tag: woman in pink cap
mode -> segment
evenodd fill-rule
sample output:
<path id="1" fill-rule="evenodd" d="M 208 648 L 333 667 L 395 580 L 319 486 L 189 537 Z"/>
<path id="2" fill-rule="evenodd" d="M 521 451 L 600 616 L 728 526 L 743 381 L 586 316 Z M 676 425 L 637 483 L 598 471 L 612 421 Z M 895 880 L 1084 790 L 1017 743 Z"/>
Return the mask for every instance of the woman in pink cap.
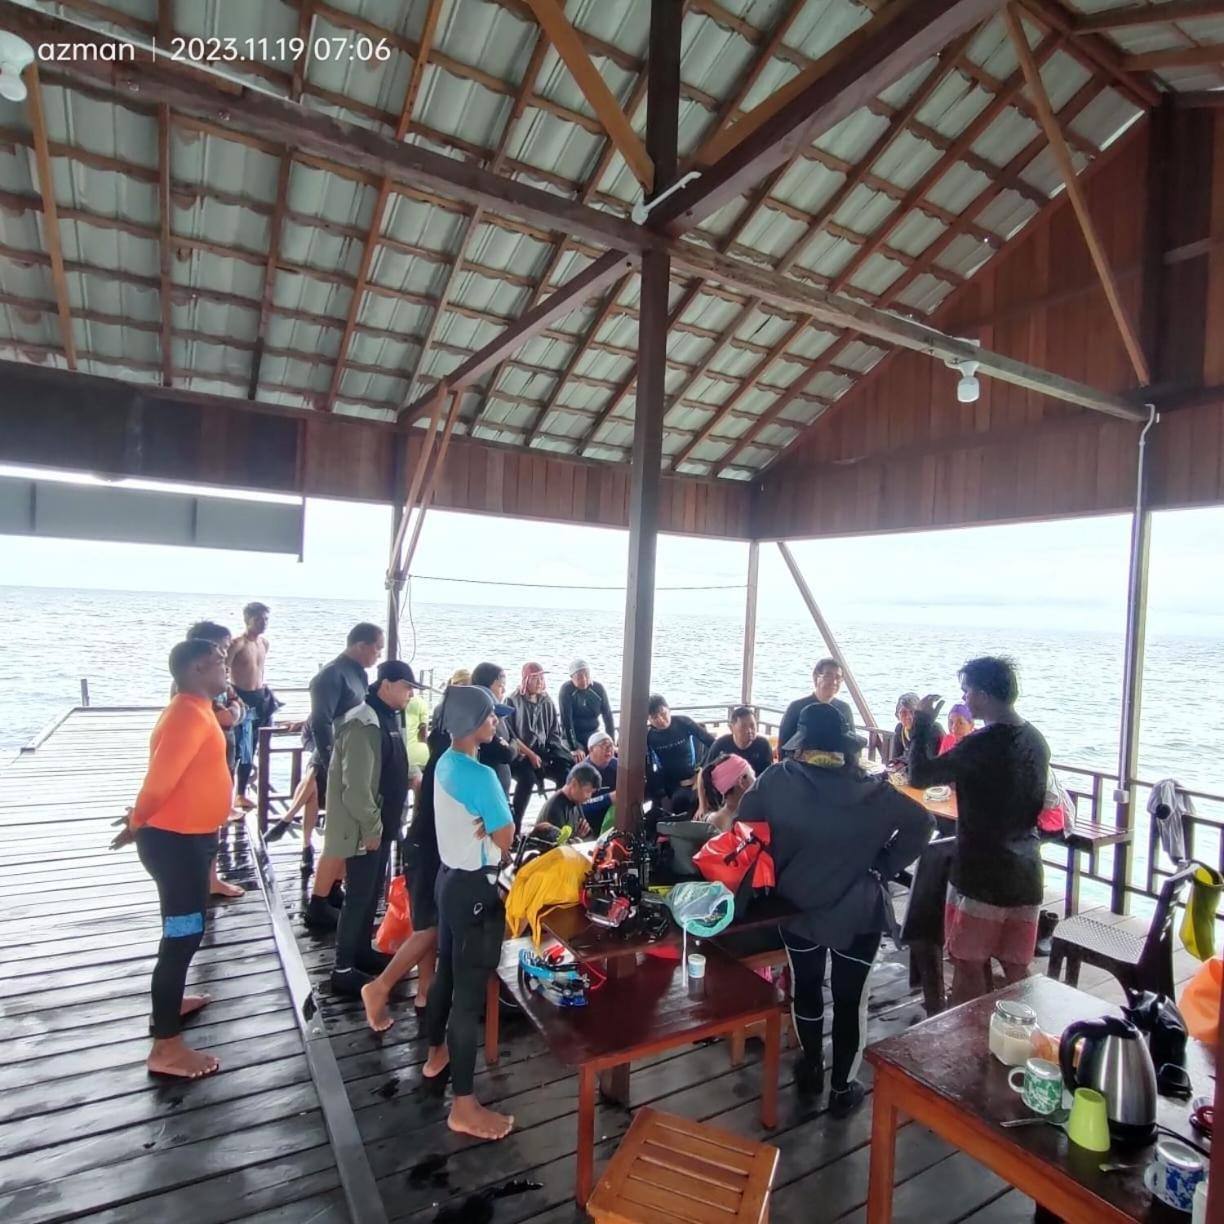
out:
<path id="1" fill-rule="evenodd" d="M 700 817 L 724 831 L 736 820 L 741 797 L 755 784 L 756 776 L 751 765 L 741 756 L 734 754 L 722 754 L 704 766 L 699 775 Z"/>

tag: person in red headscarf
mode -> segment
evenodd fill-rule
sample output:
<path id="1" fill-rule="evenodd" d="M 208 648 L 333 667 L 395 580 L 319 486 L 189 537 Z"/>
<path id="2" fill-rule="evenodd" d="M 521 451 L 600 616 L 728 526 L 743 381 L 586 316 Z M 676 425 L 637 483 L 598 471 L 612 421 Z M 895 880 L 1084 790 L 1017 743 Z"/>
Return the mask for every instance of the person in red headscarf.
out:
<path id="1" fill-rule="evenodd" d="M 548 778 L 559 787 L 564 785 L 574 760 L 563 734 L 558 710 L 547 690 L 547 679 L 542 665 L 537 662 L 527 662 L 522 669 L 520 685 L 508 699 L 515 712 L 510 720 L 510 728 L 515 738 L 523 745 L 524 751 L 510 766 L 515 782 L 512 806 L 516 831 L 520 829 L 533 791 Z"/>

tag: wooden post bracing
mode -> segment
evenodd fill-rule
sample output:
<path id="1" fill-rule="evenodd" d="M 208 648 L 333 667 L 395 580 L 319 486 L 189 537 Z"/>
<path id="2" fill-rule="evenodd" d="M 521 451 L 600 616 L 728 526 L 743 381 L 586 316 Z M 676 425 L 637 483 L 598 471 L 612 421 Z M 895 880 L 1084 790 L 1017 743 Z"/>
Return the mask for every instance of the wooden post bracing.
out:
<path id="1" fill-rule="evenodd" d="M 1010 36 L 1048 141 L 1062 178 L 1127 353 L 1140 384 L 1146 385 L 1151 382 L 1151 376 L 1139 337 L 1124 304 L 1105 249 L 1098 234 L 1061 127 L 1048 95 L 1019 17 L 1012 6 L 1004 12 Z"/>
<path id="2" fill-rule="evenodd" d="M 853 673 L 811 591 L 788 545 L 783 541 L 778 541 L 778 548 L 820 633 L 831 656 L 836 659 L 843 672 L 843 679 L 867 728 L 878 728 L 877 724 L 871 712 L 865 696 L 858 684 Z"/>
<path id="3" fill-rule="evenodd" d="M 759 556 L 760 541 L 754 539 L 749 542 L 747 577 L 740 704 L 751 705 L 753 688 L 758 594 Z"/>

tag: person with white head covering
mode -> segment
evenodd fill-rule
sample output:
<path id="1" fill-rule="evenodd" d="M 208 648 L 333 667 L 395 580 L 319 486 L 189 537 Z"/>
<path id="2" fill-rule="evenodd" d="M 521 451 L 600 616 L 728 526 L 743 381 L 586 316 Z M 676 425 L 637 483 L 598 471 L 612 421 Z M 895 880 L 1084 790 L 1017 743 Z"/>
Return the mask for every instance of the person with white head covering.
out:
<path id="1" fill-rule="evenodd" d="M 593 680 L 590 664 L 581 656 L 571 661 L 569 669 L 570 679 L 563 683 L 558 693 L 558 705 L 563 735 L 577 762 L 583 761 L 591 734 L 599 730 L 601 722 L 608 735 L 615 738 L 614 718 L 606 689 L 600 682 Z"/>

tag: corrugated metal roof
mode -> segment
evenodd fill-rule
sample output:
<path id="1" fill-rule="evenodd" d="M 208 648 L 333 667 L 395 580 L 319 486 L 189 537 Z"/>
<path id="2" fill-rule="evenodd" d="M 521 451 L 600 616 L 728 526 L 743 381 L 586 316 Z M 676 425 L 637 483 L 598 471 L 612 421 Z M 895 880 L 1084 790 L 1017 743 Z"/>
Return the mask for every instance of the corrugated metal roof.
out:
<path id="1" fill-rule="evenodd" d="M 393 420 L 414 379 L 442 378 L 528 308 L 557 250 L 548 237 L 487 212 L 461 252 L 466 265 L 450 278 L 470 209 L 415 193 L 393 193 L 379 225 L 365 293 L 353 305 L 379 185 L 291 157 L 284 201 L 276 199 L 285 151 L 258 140 L 226 139 L 216 126 L 175 121 L 170 139 L 174 239 L 169 300 L 176 384 L 245 396 L 258 332 L 274 213 L 283 205 L 258 397 L 306 409 L 326 402 L 350 311 L 354 320 L 334 409 L 344 415 Z M 995 17 L 976 34 L 960 64 L 921 63 L 797 156 L 760 206 L 734 200 L 702 224 L 698 239 L 771 269 L 784 258 L 817 285 L 843 281 L 860 298 L 928 315 L 956 291 L 943 272 L 969 278 L 1037 212 L 1033 200 L 997 184 L 991 167 L 1008 166 L 1040 133 L 1019 102 L 995 103 L 1019 67 L 1002 21 Z M 64 254 L 81 367 L 146 383 L 161 377 L 161 275 L 157 110 L 137 97 L 111 100 L 46 71 L 43 90 Z M 668 394 L 685 393 L 668 411 L 667 453 L 687 456 L 680 468 L 746 479 L 820 415 L 883 357 L 882 349 L 855 340 L 826 369 L 837 332 L 806 327 L 768 364 L 762 358 L 794 325 L 781 311 L 749 308 L 747 298 L 710 287 L 698 293 L 668 337 Z M 590 104 L 554 50 L 545 51 L 535 81 L 523 80 L 541 32 L 509 0 L 445 0 L 406 138 L 457 158 L 486 160 L 504 144 L 505 174 L 575 198 L 607 148 Z M 475 435 L 520 444 L 538 417 L 533 446 L 575 450 L 636 371 L 638 277 L 632 276 L 594 337 L 598 300 L 570 313 L 484 378 L 481 415 L 463 425 Z M 27 116 L 22 107 L 0 101 L 0 208 L 0 347 L 29 361 L 58 362 L 59 336 Z M 393 0 L 332 0 L 328 13 L 315 13 L 313 35 L 354 38 L 345 14 L 386 31 L 389 59 L 372 63 L 343 55 L 308 60 L 302 103 L 384 131 L 395 127 L 412 74 L 426 6 Z M 683 20 L 681 154 L 696 151 L 779 21 L 792 13 L 791 0 L 728 0 L 690 5 Z M 597 48 L 592 60 L 622 105 L 636 89 L 648 41 L 649 5 L 618 0 L 570 0 L 566 15 Z M 872 17 L 856 0 L 805 0 L 743 102 L 750 110 Z M 208 0 L 175 8 L 179 31 L 204 36 L 296 37 L 297 5 Z M 1069 125 L 1080 143 L 1103 149 L 1138 113 L 1130 99 L 1103 85 Z M 1110 36 L 1125 53 L 1224 41 L 1224 20 L 1122 30 Z M 587 456 L 622 462 L 632 438 L 633 394 L 628 393 L 583 449 Z M 590 205 L 627 212 L 642 190 L 617 152 L 587 194 Z M 1043 80 L 1057 107 L 1076 95 L 1090 75 L 1079 59 L 1060 48 L 1043 65 Z M 868 168 L 857 164 L 893 125 L 892 115 L 928 83 L 934 86 L 916 118 Z M 918 199 L 916 189 L 989 107 L 994 117 L 972 141 L 972 161 L 952 160 Z M 1018 175 L 1045 197 L 1062 188 L 1049 154 L 1039 153 Z M 1174 89 L 1224 84 L 1218 67 L 1161 70 Z M 116 20 L 156 24 L 157 0 L 108 0 Z M 562 284 L 589 264 L 591 252 L 570 248 L 558 259 L 546 289 Z M 261 89 L 288 90 L 291 64 L 257 78 Z M 863 178 L 830 219 L 823 214 L 852 171 Z M 818 216 L 826 226 L 812 234 L 796 259 L 796 245 Z M 514 98 L 524 90 L 522 118 L 508 130 Z M 51 5 L 78 20 L 98 9 Z M 1079 12 L 1095 11 L 1110 0 L 1079 0 Z M 646 107 L 639 105 L 629 119 L 641 134 Z M 678 279 L 672 286 L 673 309 L 688 286 Z M 763 385 L 739 387 L 756 370 Z M 1034 46 L 1043 33 L 1025 22 Z"/>

